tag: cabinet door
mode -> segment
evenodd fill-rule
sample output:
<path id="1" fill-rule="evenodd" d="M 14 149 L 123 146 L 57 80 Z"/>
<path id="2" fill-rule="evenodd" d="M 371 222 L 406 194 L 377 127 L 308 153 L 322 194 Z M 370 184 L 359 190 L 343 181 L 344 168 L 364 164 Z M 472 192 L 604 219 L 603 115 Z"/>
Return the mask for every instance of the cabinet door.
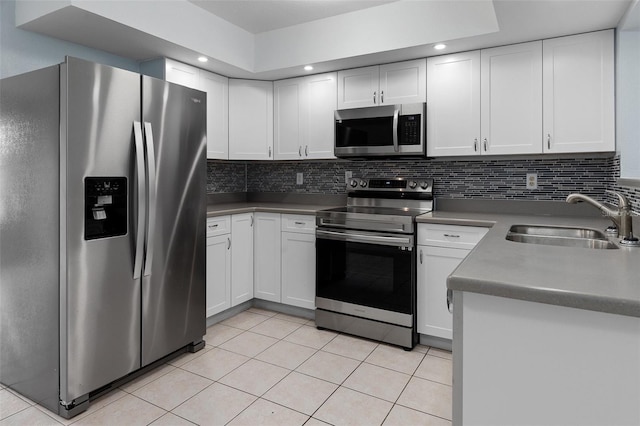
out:
<path id="1" fill-rule="evenodd" d="M 452 340 L 452 315 L 448 310 L 446 298 L 446 279 L 468 254 L 470 250 L 422 246 L 418 246 L 417 297 L 417 329 L 419 333 Z"/>
<path id="2" fill-rule="evenodd" d="M 253 271 L 253 213 L 232 215 L 231 220 L 231 283 L 232 307 L 253 298 L 253 293 L 254 285 L 253 280 L 254 276 Z"/>
<path id="3" fill-rule="evenodd" d="M 278 81 L 274 82 L 274 157 L 276 160 L 293 159 L 302 159 L 304 154 L 302 150 L 301 107 L 301 95 L 303 80 L 297 78 L 288 80 Z"/>
<path id="4" fill-rule="evenodd" d="M 273 158 L 273 83 L 268 81 L 243 80 L 229 79 L 229 160 L 267 160 Z"/>
<path id="5" fill-rule="evenodd" d="M 316 266 L 315 249 L 315 234 L 284 232 L 282 234 L 282 303 L 310 309 L 315 309 L 315 270 Z"/>
<path id="6" fill-rule="evenodd" d="M 543 95 L 544 153 L 613 151 L 615 147 L 614 120 L 614 35 L 613 30 L 603 31 L 553 39 L 543 40 Z"/>
<path id="7" fill-rule="evenodd" d="M 228 78 L 201 70 L 199 78 L 199 89 L 207 93 L 207 159 L 228 159 L 229 136 L 228 127 L 228 112 L 229 108 L 228 103 Z"/>
<path id="8" fill-rule="evenodd" d="M 465 53 L 427 58 L 427 93 L 428 97 L 427 108 L 427 156 L 438 156 L 475 155 L 480 154 L 480 51 L 474 51 Z"/>
<path id="9" fill-rule="evenodd" d="M 280 303 L 281 301 L 281 214 L 273 213 L 255 213 L 254 246 L 254 296 L 259 299 L 267 300 Z"/>
<path id="10" fill-rule="evenodd" d="M 481 148 L 482 154 L 519 154 L 542 153 L 542 41 L 527 43 L 481 50 Z"/>
<path id="11" fill-rule="evenodd" d="M 208 317 L 223 311 L 231 307 L 231 270 L 230 233 L 207 238 L 206 257 L 206 316 Z"/>
<path id="12" fill-rule="evenodd" d="M 166 81 L 195 89 L 199 88 L 198 72 L 199 72 L 198 68 L 193 67 L 179 62 L 167 59 L 165 63 L 165 77 Z"/>
<path id="13" fill-rule="evenodd" d="M 380 104 L 396 104 L 426 102 L 426 59 L 410 61 L 387 64 L 379 66 L 379 86 L 380 90 L 379 101 Z"/>
<path id="14" fill-rule="evenodd" d="M 378 104 L 379 78 L 379 66 L 368 67 L 338 71 L 338 92 L 337 109 L 343 109 L 363 107 L 374 106 Z"/>
<path id="15" fill-rule="evenodd" d="M 334 159 L 334 112 L 337 108 L 337 72 L 306 77 L 304 86 L 301 118 L 303 154 L 305 159 Z"/>

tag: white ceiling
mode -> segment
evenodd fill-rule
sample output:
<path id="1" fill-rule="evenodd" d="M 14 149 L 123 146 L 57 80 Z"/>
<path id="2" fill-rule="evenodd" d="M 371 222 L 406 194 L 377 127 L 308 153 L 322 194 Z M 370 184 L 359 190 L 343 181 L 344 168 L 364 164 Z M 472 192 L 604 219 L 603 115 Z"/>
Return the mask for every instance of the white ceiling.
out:
<path id="1" fill-rule="evenodd" d="M 305 23 L 393 2 L 398 0 L 189 0 L 190 2 L 219 17 L 251 33 L 255 34 Z"/>
<path id="2" fill-rule="evenodd" d="M 634 0 L 285 0 L 78 0 L 52 1 L 19 0 L 16 4 L 16 24 L 23 29 L 39 32 L 141 61 L 165 56 L 231 77 L 275 80 L 304 74 L 303 65 L 312 64 L 316 73 L 398 61 L 549 38 L 616 27 Z M 432 49 L 435 42 L 446 42 L 447 50 L 437 52 Z M 196 61 L 198 54 L 212 58 L 206 65 Z"/>

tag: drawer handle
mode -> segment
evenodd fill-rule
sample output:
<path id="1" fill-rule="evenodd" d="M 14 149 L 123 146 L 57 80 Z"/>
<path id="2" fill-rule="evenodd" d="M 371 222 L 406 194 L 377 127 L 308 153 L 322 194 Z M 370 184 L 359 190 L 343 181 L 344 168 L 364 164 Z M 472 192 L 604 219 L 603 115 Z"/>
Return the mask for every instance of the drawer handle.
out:
<path id="1" fill-rule="evenodd" d="M 207 226 L 211 229 L 217 228 L 218 226 L 218 224 L 214 224 L 213 225 L 209 225 Z"/>
<path id="2" fill-rule="evenodd" d="M 455 238 L 460 238 L 460 235 L 452 234 L 444 234 L 444 237 Z"/>
<path id="3" fill-rule="evenodd" d="M 306 223 L 297 221 L 293 223 L 297 224 L 295 225 L 306 225 L 304 224 Z"/>

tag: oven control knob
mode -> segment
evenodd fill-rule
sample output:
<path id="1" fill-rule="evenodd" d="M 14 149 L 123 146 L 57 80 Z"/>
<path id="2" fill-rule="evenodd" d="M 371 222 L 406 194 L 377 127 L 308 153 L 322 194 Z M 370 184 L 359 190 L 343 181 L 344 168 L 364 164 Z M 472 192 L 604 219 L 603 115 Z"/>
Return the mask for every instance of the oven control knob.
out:
<path id="1" fill-rule="evenodd" d="M 409 186 L 411 189 L 415 189 L 417 186 L 417 182 L 415 181 L 411 181 L 409 182 Z"/>
<path id="2" fill-rule="evenodd" d="M 363 180 L 360 181 L 360 186 L 362 187 L 366 187 L 367 185 L 367 181 Z"/>
<path id="3" fill-rule="evenodd" d="M 350 186 L 355 188 L 356 186 L 357 188 L 358 183 L 355 179 L 350 181 Z"/>
<path id="4" fill-rule="evenodd" d="M 429 185 L 428 182 L 424 181 L 420 183 L 420 187 L 423 189 L 427 189 Z"/>

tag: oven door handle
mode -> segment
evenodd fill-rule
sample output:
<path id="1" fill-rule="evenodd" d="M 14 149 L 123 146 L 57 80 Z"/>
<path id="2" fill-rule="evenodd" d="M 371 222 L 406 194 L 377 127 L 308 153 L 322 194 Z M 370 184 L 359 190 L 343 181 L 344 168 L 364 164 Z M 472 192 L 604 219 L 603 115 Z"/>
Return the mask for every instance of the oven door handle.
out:
<path id="1" fill-rule="evenodd" d="M 316 238 L 326 239 L 349 242 L 355 242 L 369 244 L 394 246 L 407 248 L 412 251 L 413 245 L 413 236 L 398 236 L 376 235 L 355 233 L 351 233 L 322 230 L 317 229 L 316 232 Z"/>
<path id="2" fill-rule="evenodd" d="M 383 224 L 384 226 L 384 230 L 390 232 L 406 232 L 405 225 L 389 221 L 387 222 L 377 221 L 374 223 L 377 228 L 378 231 Z M 332 221 L 331 219 L 319 218 L 318 226 L 328 226 L 338 228 L 349 228 L 349 225 L 342 223 Z M 370 219 L 364 219 L 350 218 L 346 221 L 354 223 L 371 223 Z"/>

